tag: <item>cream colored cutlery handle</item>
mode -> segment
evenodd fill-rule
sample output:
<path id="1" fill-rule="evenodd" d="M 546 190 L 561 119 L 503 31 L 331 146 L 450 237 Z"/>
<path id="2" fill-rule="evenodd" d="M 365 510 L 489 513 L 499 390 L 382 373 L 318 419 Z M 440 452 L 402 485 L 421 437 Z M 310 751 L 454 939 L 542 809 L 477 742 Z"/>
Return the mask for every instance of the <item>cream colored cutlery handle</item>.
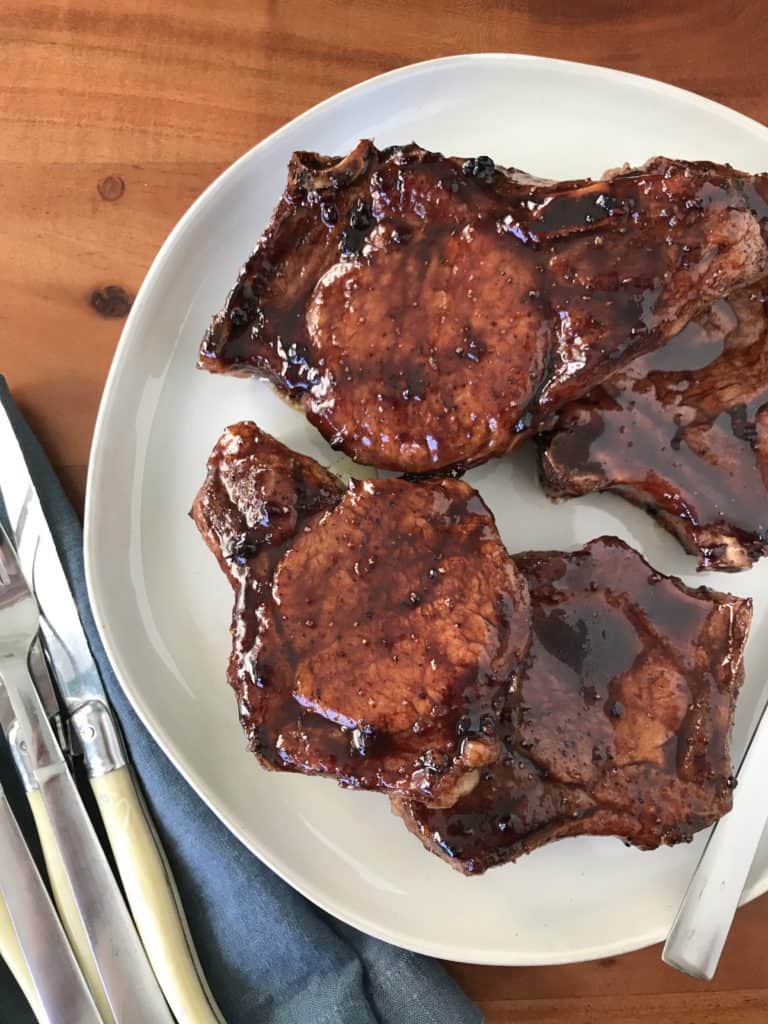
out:
<path id="1" fill-rule="evenodd" d="M 0 896 L 0 955 L 14 976 L 38 1021 L 44 1022 L 45 1017 L 38 1001 L 37 994 L 29 970 L 18 940 L 4 900 Z"/>
<path id="2" fill-rule="evenodd" d="M 92 777 L 90 781 L 136 925 L 162 990 L 179 1024 L 225 1024 L 200 967 L 170 870 L 128 765 L 100 776 Z"/>
<path id="3" fill-rule="evenodd" d="M 35 822 L 55 902 L 66 934 L 102 1018 L 105 1024 L 115 1024 L 113 1015 L 78 911 L 56 841 L 39 790 L 33 789 L 26 793 Z"/>

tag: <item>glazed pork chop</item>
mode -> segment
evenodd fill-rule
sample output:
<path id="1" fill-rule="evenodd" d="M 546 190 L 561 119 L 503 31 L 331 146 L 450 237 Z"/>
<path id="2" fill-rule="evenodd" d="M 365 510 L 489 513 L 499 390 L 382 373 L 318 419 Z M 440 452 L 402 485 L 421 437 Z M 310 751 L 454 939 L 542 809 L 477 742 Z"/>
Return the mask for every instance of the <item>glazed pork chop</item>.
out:
<path id="1" fill-rule="evenodd" d="M 556 430 L 540 439 L 540 466 L 543 486 L 552 497 L 570 497 L 597 491 L 612 491 L 647 509 L 698 558 L 700 569 L 738 570 L 748 568 L 768 551 L 768 280 L 717 302 L 689 324 L 661 350 L 634 363 L 577 402 L 568 404 L 561 412 Z"/>
<path id="2" fill-rule="evenodd" d="M 297 152 L 290 161 L 287 188 L 266 230 L 203 341 L 198 364 L 209 371 L 267 376 L 290 397 L 303 403 L 307 417 L 333 445 L 361 463 L 414 474 L 471 466 L 506 452 L 528 434 L 545 426 L 564 403 L 579 397 L 633 359 L 660 346 L 702 308 L 768 272 L 768 176 L 750 176 L 720 165 L 655 158 L 642 168 L 613 172 L 600 181 L 546 182 L 497 166 L 487 157 L 461 161 L 412 145 L 381 150 L 364 140 L 345 158 Z"/>
<path id="3" fill-rule="evenodd" d="M 311 459 L 295 454 L 248 422 L 226 430 L 209 460 L 207 476 L 193 507 L 194 520 L 236 590 L 229 680 L 237 695 L 240 718 L 253 751 L 265 767 L 334 777 L 345 786 L 403 793 L 445 807 L 476 786 L 480 770 L 500 757 L 498 718 L 508 684 L 520 667 L 531 636 L 528 587 L 499 539 L 492 515 L 474 489 L 455 479 L 353 481 L 347 488 Z"/>
<path id="4" fill-rule="evenodd" d="M 514 557 L 532 592 L 533 635 L 527 668 L 513 684 L 502 716 L 505 749 L 501 760 L 484 771 L 477 787 L 448 810 L 430 809 L 406 798 L 394 797 L 392 805 L 427 848 L 466 874 L 477 874 L 565 836 L 614 835 L 644 849 L 685 841 L 728 811 L 733 801 L 729 741 L 735 701 L 743 676 L 742 656 L 751 618 L 751 602 L 704 588 L 692 589 L 653 570 L 636 552 L 616 538 L 601 538 L 572 553 L 536 552 Z"/>

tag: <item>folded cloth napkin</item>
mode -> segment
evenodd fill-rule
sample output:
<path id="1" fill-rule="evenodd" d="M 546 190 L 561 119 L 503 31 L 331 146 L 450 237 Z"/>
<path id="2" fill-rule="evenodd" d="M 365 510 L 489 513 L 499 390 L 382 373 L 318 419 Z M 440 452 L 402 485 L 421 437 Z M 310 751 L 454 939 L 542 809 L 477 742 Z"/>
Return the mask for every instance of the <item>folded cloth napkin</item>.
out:
<path id="1" fill-rule="evenodd" d="M 228 1024 L 462 1024 L 476 1024 L 482 1019 L 478 1010 L 458 988 L 439 963 L 368 937 L 317 909 L 265 867 L 223 825 L 180 776 L 137 718 L 109 665 L 91 615 L 84 578 L 81 527 L 43 451 L 12 400 L 4 379 L 0 376 L 0 400 L 9 413 L 21 443 L 71 583 L 88 638 L 167 853 L 205 973 Z M 14 1024 L 35 1021 L 3 964 L 0 979 L 0 1021 Z M 6 749 L 0 752 L 0 777 L 22 825 L 31 828 L 24 801 L 16 785 Z M 0 487 L 4 469 L 0 452 Z"/>

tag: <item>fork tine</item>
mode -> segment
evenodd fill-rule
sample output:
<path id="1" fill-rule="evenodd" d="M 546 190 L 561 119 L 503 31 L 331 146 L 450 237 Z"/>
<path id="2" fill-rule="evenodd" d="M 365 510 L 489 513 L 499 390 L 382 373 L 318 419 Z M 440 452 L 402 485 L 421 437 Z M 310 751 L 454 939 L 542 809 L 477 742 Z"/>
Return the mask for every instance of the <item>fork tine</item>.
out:
<path id="1" fill-rule="evenodd" d="M 16 550 L 2 524 L 0 522 L 0 583 L 5 586 L 17 586 L 29 592 L 29 587 L 21 569 Z"/>
<path id="2" fill-rule="evenodd" d="M 0 526 L 0 586 L 4 587 L 9 586 L 11 582 L 10 575 L 7 570 L 5 565 L 6 559 L 5 553 L 6 545 L 10 542 L 1 523 Z"/>
<path id="3" fill-rule="evenodd" d="M 20 567 L 15 550 L 1 524 L 0 526 L 0 612 L 10 614 L 15 608 L 15 612 L 11 619 L 18 636 L 18 631 L 29 634 L 28 639 L 30 645 L 39 627 L 39 609 Z M 7 640 L 0 631 L 0 642 Z M 9 636 L 13 638 L 13 631 Z M 7 621 L 3 620 L 4 627 Z"/>
<path id="4" fill-rule="evenodd" d="M 20 575 L 20 568 L 9 538 L 2 524 L 0 524 L 0 584 L 7 586 L 14 584 Z"/>

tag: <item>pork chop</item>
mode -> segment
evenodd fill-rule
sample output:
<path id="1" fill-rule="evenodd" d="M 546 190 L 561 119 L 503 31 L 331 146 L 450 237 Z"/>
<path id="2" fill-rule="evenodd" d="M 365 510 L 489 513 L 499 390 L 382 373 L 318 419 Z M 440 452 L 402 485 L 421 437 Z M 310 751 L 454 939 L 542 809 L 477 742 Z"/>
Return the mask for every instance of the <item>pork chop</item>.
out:
<path id="1" fill-rule="evenodd" d="M 768 272 L 768 176 L 749 176 L 720 165 L 655 158 L 642 168 L 613 172 L 602 181 L 544 182 L 495 165 L 487 156 L 461 161 L 412 145 L 381 150 L 364 140 L 344 159 L 297 152 L 290 161 L 287 188 L 266 230 L 202 343 L 199 365 L 211 371 L 267 376 L 290 397 L 302 402 L 307 416 L 331 443 L 361 463 L 416 474 L 470 466 L 506 452 L 531 431 L 541 428 L 566 401 L 579 397 L 634 358 L 658 347 L 708 304 Z"/>
<path id="2" fill-rule="evenodd" d="M 698 555 L 700 569 L 744 570 L 768 552 L 768 280 L 737 292 L 727 300 L 721 300 L 690 323 L 664 348 L 634 363 L 580 400 L 562 409 L 556 430 L 540 440 L 540 466 L 544 488 L 552 497 L 570 497 L 597 491 L 614 491 L 651 512 L 690 552 Z"/>
<path id="3" fill-rule="evenodd" d="M 616 538 L 601 538 L 572 553 L 548 552 L 515 556 L 531 591 L 533 631 L 528 667 L 512 687 L 502 716 L 505 750 L 499 762 L 484 771 L 478 786 L 449 809 L 431 809 L 406 798 L 393 797 L 393 806 L 426 847 L 466 874 L 477 874 L 565 836 L 614 835 L 644 849 L 685 841 L 728 811 L 733 801 L 729 741 L 735 701 L 743 676 L 742 656 L 751 618 L 751 602 L 704 588 L 692 589 L 653 570 L 636 552 Z"/>
<path id="4" fill-rule="evenodd" d="M 477 493 L 465 483 L 450 479 L 413 482 L 397 479 L 351 482 L 348 488 L 311 460 L 295 454 L 248 422 L 227 429 L 209 460 L 207 477 L 193 506 L 193 518 L 236 590 L 229 679 L 237 695 L 239 714 L 251 748 L 265 767 L 334 777 L 345 786 L 399 792 L 438 805 L 448 805 L 477 784 L 479 769 L 495 761 L 502 750 L 496 726 L 506 690 L 525 656 L 531 632 L 528 587 L 501 543 L 491 514 Z"/>

